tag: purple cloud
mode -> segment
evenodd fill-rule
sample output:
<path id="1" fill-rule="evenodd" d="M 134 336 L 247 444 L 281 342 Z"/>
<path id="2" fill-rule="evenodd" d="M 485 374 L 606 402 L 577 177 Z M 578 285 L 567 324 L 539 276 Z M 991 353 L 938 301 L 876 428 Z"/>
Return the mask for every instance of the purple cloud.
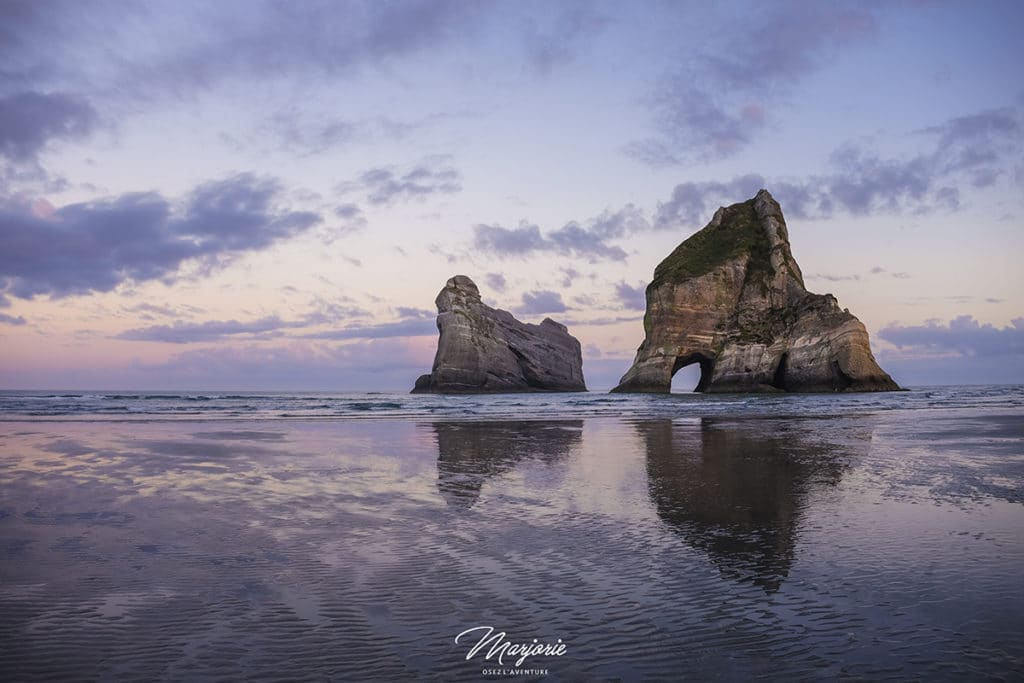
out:
<path id="1" fill-rule="evenodd" d="M 0 203 L 0 292 L 25 299 L 41 294 L 56 297 L 110 291 L 122 283 L 174 278 L 181 266 L 192 259 L 204 273 L 217 268 L 241 253 L 263 249 L 279 241 L 300 234 L 322 220 L 316 213 L 283 209 L 277 205 L 284 191 L 278 181 L 243 174 L 197 186 L 181 203 L 173 203 L 156 192 L 132 193 L 112 198 L 64 206 L 43 217 L 16 202 Z"/>
<path id="2" fill-rule="evenodd" d="M 0 314 L 0 324 L 6 324 L 16 326 L 21 326 L 26 324 L 27 322 L 25 318 L 21 316 L 13 316 L 1 313 Z"/>
<path id="3" fill-rule="evenodd" d="M 635 288 L 624 281 L 615 284 L 615 295 L 622 307 L 628 310 L 646 310 L 646 283 L 641 282 Z"/>
<path id="4" fill-rule="evenodd" d="M 526 314 L 535 314 L 558 313 L 564 312 L 568 310 L 562 299 L 560 293 L 548 290 L 534 290 L 536 291 L 527 292 L 522 295 L 523 304 L 515 309 L 517 313 Z"/>
<path id="5" fill-rule="evenodd" d="M 935 320 L 927 321 L 924 325 L 910 326 L 891 324 L 878 332 L 879 337 L 901 348 L 913 348 L 929 351 L 954 352 L 967 356 L 989 356 L 1024 355 L 1024 318 L 1015 318 L 1008 327 L 998 328 L 991 324 L 982 324 L 969 315 L 961 315 L 945 323 Z"/>
<path id="6" fill-rule="evenodd" d="M 658 133 L 655 137 L 633 143 L 626 150 L 641 161 L 655 166 L 726 157 L 736 153 L 752 142 L 770 119 L 765 109 L 786 99 L 796 84 L 829 63 L 840 50 L 862 42 L 877 32 L 878 24 L 872 8 L 848 3 L 828 3 L 792 1 L 761 4 L 718 24 L 709 18 L 712 48 L 690 61 L 688 66 L 664 79 L 650 97 L 652 112 Z M 751 40 L 735 40 L 739 35 L 759 37 Z"/>
<path id="7" fill-rule="evenodd" d="M 782 179 L 767 179 L 757 174 L 749 174 L 722 181 L 687 182 L 676 185 L 669 199 L 658 204 L 653 223 L 655 229 L 699 228 L 705 224 L 718 206 L 753 196 L 760 187 L 769 188 L 790 217 L 828 216 L 841 212 L 857 215 L 911 211 L 926 212 L 936 208 L 953 211 L 960 207 L 959 185 L 985 187 L 1007 174 L 1024 147 L 1024 125 L 1019 111 L 1009 109 L 995 109 L 955 118 L 916 133 L 931 137 L 933 145 L 927 152 L 903 158 L 886 158 L 861 145 L 846 144 L 832 152 L 826 172 L 797 181 Z"/>
<path id="8" fill-rule="evenodd" d="M 305 324 L 300 322 L 286 322 L 275 316 L 269 316 L 254 321 L 240 322 L 236 320 L 220 321 L 207 321 L 199 323 L 186 323 L 177 321 L 171 325 L 159 325 L 143 328 L 128 330 L 119 334 L 115 338 L 124 340 L 161 342 L 179 344 L 216 341 L 228 338 L 243 336 L 262 338 L 277 337 L 282 329 L 292 327 L 299 327 Z"/>
<path id="9" fill-rule="evenodd" d="M 86 101 L 78 97 L 63 93 L 46 94 L 26 91 L 0 97 L 0 156 L 16 162 L 34 162 L 39 152 L 52 140 L 72 140 L 84 138 L 97 127 L 99 118 L 94 108 Z"/>
<path id="10" fill-rule="evenodd" d="M 539 226 L 523 221 L 515 228 L 508 228 L 498 225 L 474 225 L 474 246 L 477 250 L 501 257 L 528 257 L 545 252 L 586 258 L 591 262 L 602 260 L 625 261 L 628 254 L 620 247 L 608 244 L 606 240 L 619 235 L 607 234 L 601 226 L 584 227 L 572 221 L 559 229 L 542 234 Z"/>
<path id="11" fill-rule="evenodd" d="M 434 194 L 451 194 L 460 192 L 462 188 L 460 172 L 452 167 L 428 163 L 417 166 L 406 172 L 399 174 L 389 168 L 375 168 L 364 173 L 359 181 L 367 193 L 366 200 L 372 204 L 388 206 L 400 201 L 422 199 Z"/>
<path id="12" fill-rule="evenodd" d="M 488 286 L 495 291 L 500 292 L 504 292 L 507 286 L 507 282 L 505 276 L 500 273 L 487 273 L 485 276 L 485 280 Z"/>

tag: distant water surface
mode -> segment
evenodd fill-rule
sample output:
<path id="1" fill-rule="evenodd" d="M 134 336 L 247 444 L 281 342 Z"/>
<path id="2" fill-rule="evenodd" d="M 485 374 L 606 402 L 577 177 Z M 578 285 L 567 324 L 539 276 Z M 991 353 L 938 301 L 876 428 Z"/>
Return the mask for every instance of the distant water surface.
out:
<path id="1" fill-rule="evenodd" d="M 764 415 L 830 415 L 897 410 L 947 410 L 955 408 L 985 409 L 992 407 L 1024 408 L 1024 386 L 1014 385 L 921 387 L 909 392 L 834 394 L 789 394 L 765 395 L 681 393 L 668 395 L 612 394 L 601 392 L 516 394 L 455 396 L 399 393 L 176 392 L 58 391 L 0 391 L 0 421 L 49 420 L 213 420 L 338 419 L 455 419 L 520 418 L 540 415 L 567 418 L 618 417 L 646 418 L 650 417 Z"/>
<path id="2" fill-rule="evenodd" d="M 0 680 L 502 680 L 481 672 L 499 667 L 453 639 L 474 626 L 491 625 L 517 642 L 564 642 L 565 656 L 533 656 L 521 667 L 547 669 L 547 680 L 830 680 L 844 677 L 873 680 L 1020 679 L 1024 672 L 1024 391 L 1019 387 L 943 387 L 891 394 L 820 396 L 611 396 L 603 394 L 460 397 L 369 395 L 5 392 L 0 402 Z"/>

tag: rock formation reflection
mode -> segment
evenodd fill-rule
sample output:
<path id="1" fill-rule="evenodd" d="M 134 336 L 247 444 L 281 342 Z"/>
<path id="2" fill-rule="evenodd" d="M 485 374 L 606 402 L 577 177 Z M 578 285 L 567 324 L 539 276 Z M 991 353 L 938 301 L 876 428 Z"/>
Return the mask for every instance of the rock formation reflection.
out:
<path id="1" fill-rule="evenodd" d="M 438 490 L 450 505 L 469 508 L 478 500 L 484 481 L 509 471 L 520 461 L 530 458 L 551 462 L 566 457 L 572 449 L 580 445 L 583 420 L 560 420 L 556 421 L 535 421 L 437 422 L 432 425 L 438 445 Z"/>
<path id="2" fill-rule="evenodd" d="M 646 445 L 649 494 L 659 516 L 692 546 L 706 553 L 724 574 L 759 585 L 767 591 L 776 591 L 792 566 L 801 519 L 810 492 L 817 487 L 837 484 L 850 457 L 867 451 L 870 433 L 847 435 L 840 442 L 780 421 L 729 422 L 704 419 L 685 424 L 665 420 L 640 423 L 635 426 Z"/>

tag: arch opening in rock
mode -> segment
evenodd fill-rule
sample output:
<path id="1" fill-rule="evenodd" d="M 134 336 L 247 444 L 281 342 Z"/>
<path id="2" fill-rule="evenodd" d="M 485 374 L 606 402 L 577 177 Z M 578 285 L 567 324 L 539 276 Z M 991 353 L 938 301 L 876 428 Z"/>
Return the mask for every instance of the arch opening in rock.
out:
<path id="1" fill-rule="evenodd" d="M 786 390 L 786 376 L 788 363 L 789 353 L 787 352 L 781 355 L 778 365 L 775 371 L 771 382 L 771 386 L 777 389 L 785 391 Z"/>
<path id="2" fill-rule="evenodd" d="M 710 383 L 714 364 L 713 358 L 695 352 L 684 356 L 677 357 L 672 370 L 672 393 L 693 392 L 703 392 Z M 699 380 L 696 376 L 699 371 Z"/>

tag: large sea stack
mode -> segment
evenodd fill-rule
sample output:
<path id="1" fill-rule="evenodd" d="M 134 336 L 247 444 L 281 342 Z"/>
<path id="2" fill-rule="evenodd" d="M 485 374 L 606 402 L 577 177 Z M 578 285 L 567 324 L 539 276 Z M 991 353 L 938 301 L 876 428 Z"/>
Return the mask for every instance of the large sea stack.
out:
<path id="1" fill-rule="evenodd" d="M 437 324 L 440 335 L 432 372 L 417 379 L 412 393 L 491 393 L 547 391 L 586 391 L 582 369 L 582 357 L 580 342 L 568 332 L 565 326 L 547 318 L 537 325 L 520 322 L 507 311 L 492 308 L 482 303 L 478 288 L 469 277 L 458 275 L 450 278 L 435 300 L 438 311 Z"/>
<path id="2" fill-rule="evenodd" d="M 830 294 L 816 294 L 806 291 L 799 266 L 792 256 L 786 224 L 780 207 L 768 191 L 762 189 L 753 199 L 719 209 L 707 226 L 683 242 L 656 269 L 646 291 L 645 338 L 631 367 L 613 391 L 669 393 L 673 374 L 684 366 L 699 362 L 701 374 L 697 392 L 754 392 L 769 391 L 818 392 L 899 390 L 897 384 L 879 366 L 872 355 L 865 326 Z"/>

